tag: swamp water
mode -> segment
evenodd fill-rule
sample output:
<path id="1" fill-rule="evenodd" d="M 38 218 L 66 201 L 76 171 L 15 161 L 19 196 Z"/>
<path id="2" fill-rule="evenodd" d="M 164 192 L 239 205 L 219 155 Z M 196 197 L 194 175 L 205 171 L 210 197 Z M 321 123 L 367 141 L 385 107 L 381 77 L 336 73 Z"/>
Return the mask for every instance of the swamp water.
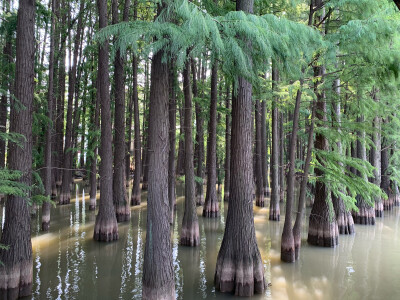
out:
<path id="1" fill-rule="evenodd" d="M 119 224 L 119 241 L 111 243 L 103 243 L 95 242 L 92 237 L 95 218 L 95 213 L 88 210 L 89 203 L 88 190 L 77 184 L 70 205 L 52 207 L 50 232 L 45 234 L 40 231 L 41 218 L 40 214 L 32 218 L 33 272 L 33 294 L 31 299 L 141 299 L 141 281 L 146 228 L 146 192 L 142 197 L 142 205 L 133 208 L 130 222 Z M 384 219 L 377 219 L 376 226 L 364 226 L 356 225 L 356 234 L 352 236 L 340 236 L 338 248 L 328 249 L 309 246 L 306 241 L 307 227 L 303 228 L 303 242 L 299 261 L 293 264 L 288 264 L 280 262 L 280 240 L 283 227 L 283 219 L 279 223 L 268 221 L 269 208 L 254 207 L 255 226 L 258 243 L 264 263 L 266 280 L 272 284 L 264 294 L 255 296 L 251 299 L 380 299 L 400 299 L 400 208 L 396 207 L 390 212 L 385 212 Z M 179 247 L 179 236 L 184 204 L 183 191 L 179 186 L 177 192 L 177 212 L 172 230 L 172 241 L 177 299 L 234 299 L 233 295 L 228 295 L 216 292 L 213 283 L 217 254 L 222 241 L 227 210 L 227 204 L 220 203 L 221 217 L 217 219 L 206 219 L 201 217 L 202 207 L 198 208 L 201 245 L 196 248 Z M 2 224 L 4 219 L 4 206 L 2 210 Z"/>

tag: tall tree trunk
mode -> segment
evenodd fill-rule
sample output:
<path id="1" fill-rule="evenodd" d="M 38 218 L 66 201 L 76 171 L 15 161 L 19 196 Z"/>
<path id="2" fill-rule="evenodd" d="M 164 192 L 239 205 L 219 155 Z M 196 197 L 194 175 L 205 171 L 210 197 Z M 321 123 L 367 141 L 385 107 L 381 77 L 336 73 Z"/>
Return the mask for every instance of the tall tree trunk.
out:
<path id="1" fill-rule="evenodd" d="M 375 225 L 375 209 L 368 204 L 360 195 L 355 196 L 357 200 L 356 204 L 358 208 L 358 212 L 353 211 L 353 218 L 355 224 L 368 225 Z M 357 148 L 357 157 L 363 161 L 367 161 L 366 147 L 365 143 L 365 136 L 366 138 L 365 130 L 358 131 Z M 357 118 L 359 123 L 364 122 L 364 116 L 362 116 Z M 364 181 L 368 181 L 367 175 L 358 175 L 362 176 Z"/>
<path id="2" fill-rule="evenodd" d="M 52 7 L 51 24 L 50 43 L 49 66 L 48 91 L 47 100 L 48 104 L 48 108 L 47 115 L 49 122 L 47 126 L 46 136 L 45 155 L 45 173 L 44 180 L 45 192 L 45 196 L 51 197 L 52 189 L 52 145 L 53 123 L 52 125 L 53 118 L 54 78 L 54 52 L 55 30 L 55 15 L 54 13 L 58 5 L 57 0 L 52 0 Z M 50 219 L 50 202 L 44 202 L 42 206 L 42 231 L 49 231 Z"/>
<path id="3" fill-rule="evenodd" d="M 227 109 L 226 117 L 226 121 L 225 142 L 226 147 L 225 152 L 225 173 L 224 194 L 224 201 L 227 202 L 229 201 L 230 189 L 230 184 L 231 170 L 230 166 L 231 158 L 231 122 L 230 118 L 231 114 L 231 101 L 232 101 L 229 96 L 229 86 L 227 83 L 227 88 L 226 93 L 227 91 L 226 102 L 226 111 Z M 232 92 L 232 100 L 234 96 Z"/>
<path id="4" fill-rule="evenodd" d="M 31 187 L 32 175 L 32 132 L 34 89 L 34 74 L 35 38 L 34 34 L 35 18 L 35 0 L 20 0 L 17 19 L 15 93 L 15 97 L 20 102 L 17 108 L 15 99 L 11 99 L 10 132 L 21 134 L 26 138 L 21 141 L 22 147 L 10 141 L 9 146 L 9 153 L 8 166 L 10 170 L 18 170 L 23 174 L 18 181 L 23 184 Z M 5 206 L 5 219 L 0 243 L 9 247 L 8 249 L 0 249 L 0 290 L 0 299 L 14 299 L 31 295 L 33 274 L 32 248 L 30 232 L 30 218 L 28 204 L 25 197 L 10 195 Z M 25 109 L 18 109 L 21 104 Z M 27 196 L 31 197 L 29 191 Z"/>
<path id="5" fill-rule="evenodd" d="M 114 132 L 115 130 L 114 143 L 114 163 L 113 186 L 113 201 L 117 219 L 117 222 L 124 222 L 129 220 L 131 215 L 130 204 L 126 191 L 125 174 L 125 92 L 125 88 L 124 59 L 121 55 L 120 50 L 117 50 L 114 61 L 115 107 Z M 113 18 L 112 23 L 116 25 L 119 21 L 118 10 L 118 0 L 113 0 L 112 4 Z M 128 22 L 128 13 L 124 11 L 124 22 Z M 124 0 L 129 3 L 123 8 L 129 11 L 129 6 L 130 0 Z"/>
<path id="6" fill-rule="evenodd" d="M 71 194 L 72 172 L 72 162 L 73 132 L 73 125 L 72 121 L 73 113 L 73 102 L 74 98 L 76 81 L 77 65 L 78 58 L 81 33 L 83 26 L 82 22 L 84 6 L 84 2 L 85 1 L 81 0 L 80 5 L 79 18 L 78 23 L 77 30 L 74 41 L 74 50 L 72 63 L 72 67 L 69 73 L 68 96 L 67 118 L 66 127 L 65 144 L 63 161 L 64 161 L 63 167 L 62 184 L 60 197 L 59 202 L 62 205 L 70 203 Z"/>
<path id="7" fill-rule="evenodd" d="M 101 160 L 100 165 L 100 193 L 99 210 L 96 218 L 94 230 L 94 239 L 98 241 L 110 242 L 118 239 L 118 228 L 115 211 L 113 206 L 112 157 L 112 132 L 109 87 L 109 72 L 108 61 L 109 63 L 108 53 L 109 47 L 108 42 L 105 42 L 99 46 L 98 72 L 99 82 L 99 87 L 101 110 L 101 133 L 100 156 Z M 100 30 L 107 26 L 107 0 L 98 0 L 99 26 Z"/>
<path id="8" fill-rule="evenodd" d="M 90 177 L 90 191 L 89 200 L 90 198 L 89 210 L 93 211 L 96 209 L 97 189 L 97 163 L 98 149 L 97 145 L 98 143 L 98 139 L 97 135 L 93 135 L 91 139 L 91 149 L 93 149 L 93 156 L 91 160 Z M 100 81 L 98 76 L 96 82 L 96 90 L 97 90 L 96 94 L 93 98 L 93 103 L 95 108 L 93 124 L 93 133 L 99 129 L 100 117 L 100 91 L 99 93 L 100 87 Z"/>
<path id="9" fill-rule="evenodd" d="M 375 147 L 371 147 L 372 165 L 375 167 L 373 181 L 374 184 L 380 187 L 381 185 L 381 132 L 380 134 L 381 126 L 381 118 L 376 115 L 373 121 L 374 131 L 372 134 L 372 140 Z M 383 217 L 383 200 L 379 197 L 375 197 L 375 217 Z M 378 102 L 377 92 L 375 89 L 374 94 L 374 101 Z"/>
<path id="10" fill-rule="evenodd" d="M 267 129 L 266 120 L 266 101 L 265 100 L 261 101 L 261 156 L 262 166 L 263 188 L 265 197 L 270 195 L 268 180 L 268 167 L 267 158 L 268 154 L 267 147 L 267 132 L 266 127 Z"/>
<path id="11" fill-rule="evenodd" d="M 385 137 L 381 139 L 382 146 L 381 147 L 381 186 L 380 184 L 381 189 L 385 192 L 387 196 L 387 200 L 383 200 L 383 204 L 384 210 L 392 210 L 393 206 L 393 201 L 392 192 L 390 188 L 389 162 L 389 146 L 390 146 L 386 137 Z M 387 118 L 383 120 L 384 124 L 388 124 L 389 123 L 388 116 Z"/>
<path id="12" fill-rule="evenodd" d="M 342 198 L 335 196 L 332 192 L 332 201 L 336 216 L 336 219 L 338 223 L 339 234 L 354 234 L 354 222 L 353 217 L 350 211 L 346 207 L 344 202 Z M 334 87 L 337 98 L 333 100 L 333 105 L 334 117 L 336 120 L 339 133 L 341 132 L 341 117 L 340 94 L 340 80 L 338 77 L 334 82 Z M 343 151 L 342 148 L 342 144 L 340 140 L 337 143 L 337 150 L 340 156 Z"/>
<path id="13" fill-rule="evenodd" d="M 176 174 L 180 176 L 184 174 L 184 169 L 185 163 L 184 158 L 185 160 L 184 145 L 184 138 L 183 140 L 184 132 L 183 128 L 184 126 L 184 112 L 182 111 L 182 107 L 180 106 L 178 110 L 179 114 L 180 129 L 178 147 L 178 154 L 176 170 Z"/>
<path id="14" fill-rule="evenodd" d="M 285 146 L 284 125 L 284 116 L 283 112 L 278 113 L 279 121 L 279 160 L 278 158 L 279 164 L 279 200 L 280 202 L 284 202 L 284 171 L 285 173 L 284 164 Z"/>
<path id="15" fill-rule="evenodd" d="M 215 61 L 211 71 L 211 92 L 210 109 L 209 116 L 210 116 L 208 129 L 207 154 L 207 183 L 206 196 L 204 205 L 203 210 L 203 217 L 208 217 L 213 218 L 219 216 L 219 210 L 216 189 L 217 172 L 216 167 L 216 146 L 217 112 L 217 88 L 218 78 L 217 71 L 218 67 Z"/>
<path id="16" fill-rule="evenodd" d="M 182 224 L 180 241 L 181 245 L 194 247 L 200 245 L 198 218 L 196 209 L 195 186 L 194 174 L 193 153 L 192 126 L 192 99 L 190 83 L 190 63 L 187 62 L 183 71 L 183 86 L 185 102 L 184 105 L 184 116 L 185 150 L 184 149 L 185 157 L 185 209 Z"/>
<path id="17" fill-rule="evenodd" d="M 237 98 L 232 104 L 232 117 L 231 164 L 231 184 L 229 205 L 224 236 L 218 255 L 216 267 L 215 280 L 216 289 L 222 292 L 234 293 L 239 296 L 250 296 L 256 293 L 263 293 L 266 288 L 263 265 L 256 239 L 253 214 L 253 183 L 251 126 L 252 112 L 252 85 L 243 78 L 239 76 Z M 253 13 L 253 0 L 236 0 L 236 9 L 249 13 Z"/>
<path id="18" fill-rule="evenodd" d="M 301 235 L 302 223 L 304 215 L 306 195 L 307 191 L 307 187 L 309 171 L 311 162 L 313 145 L 314 135 L 314 127 L 316 107 L 315 103 L 311 103 L 312 107 L 311 122 L 309 129 L 308 137 L 307 152 L 303 171 L 303 175 L 300 186 L 300 191 L 299 195 L 298 208 L 295 223 L 293 229 L 293 233 L 295 249 L 295 260 L 299 259 L 299 255 L 301 246 Z"/>
<path id="19" fill-rule="evenodd" d="M 277 105 L 278 98 L 274 97 L 272 105 L 272 138 L 271 161 L 271 196 L 270 205 L 269 220 L 274 221 L 280 221 L 279 192 L 279 138 L 278 133 L 279 125 L 279 113 Z M 279 76 L 277 67 L 275 62 L 273 62 L 272 75 L 272 89 L 274 92 L 277 88 L 277 84 L 279 80 Z"/>
<path id="20" fill-rule="evenodd" d="M 204 175 L 203 160 L 204 162 L 204 121 L 202 113 L 202 108 L 199 102 L 195 102 L 196 124 L 196 158 L 197 156 L 196 165 L 197 163 L 196 170 L 196 176 L 202 180 L 196 183 L 196 205 L 201 207 L 204 203 L 203 179 Z M 192 62 L 193 84 L 193 95 L 195 98 L 198 97 L 197 79 L 199 76 L 196 79 L 196 74 L 195 63 L 193 59 Z M 198 76 L 202 72 L 199 64 L 199 69 Z"/>
<path id="21" fill-rule="evenodd" d="M 255 140 L 255 159 L 256 163 L 255 168 L 256 200 L 256 206 L 263 207 L 265 206 L 264 193 L 264 183 L 262 165 L 262 133 L 261 126 L 262 128 L 261 117 L 261 103 L 258 98 L 255 103 L 255 125 L 256 129 Z"/>
<path id="22" fill-rule="evenodd" d="M 175 159 L 176 131 L 176 70 L 174 65 L 172 61 L 169 74 L 169 145 L 170 145 L 168 161 L 168 193 L 170 213 L 170 224 L 173 224 L 174 217 L 174 213 L 176 206 L 176 182 Z"/>
<path id="23" fill-rule="evenodd" d="M 173 261 L 170 235 L 168 189 L 168 134 L 169 130 L 168 109 L 168 104 L 169 100 L 168 93 L 168 65 L 163 62 L 163 58 L 164 52 L 161 50 L 153 56 L 151 72 L 149 132 L 149 146 L 151 151 L 148 152 L 149 160 L 149 171 L 147 211 L 146 240 L 143 266 L 142 289 L 142 299 L 175 299 L 175 291 Z"/>
<path id="24" fill-rule="evenodd" d="M 140 187 L 141 171 L 142 164 L 141 159 L 141 141 L 140 132 L 139 105 L 137 85 L 138 84 L 137 79 L 137 75 L 138 65 L 137 58 L 135 55 L 133 58 L 133 93 L 132 98 L 133 96 L 134 124 L 134 140 L 135 162 L 135 166 L 133 183 L 131 199 L 131 205 L 140 205 L 141 201 L 141 191 Z"/>

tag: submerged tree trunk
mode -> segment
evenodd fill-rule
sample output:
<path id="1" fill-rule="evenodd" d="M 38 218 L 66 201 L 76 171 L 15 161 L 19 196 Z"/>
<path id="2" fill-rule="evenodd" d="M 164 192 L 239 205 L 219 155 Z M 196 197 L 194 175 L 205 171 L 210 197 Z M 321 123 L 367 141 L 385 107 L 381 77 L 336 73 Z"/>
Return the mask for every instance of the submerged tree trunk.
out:
<path id="1" fill-rule="evenodd" d="M 130 205 L 126 191 L 125 174 L 125 88 L 124 59 L 121 55 L 120 50 L 117 50 L 114 61 L 114 81 L 115 87 L 114 91 L 115 101 L 115 110 L 114 127 L 115 131 L 114 140 L 114 163 L 113 186 L 113 201 L 116 214 L 117 222 L 124 222 L 129 220 L 131 215 Z M 118 0 L 113 0 L 112 5 L 113 24 L 117 24 L 119 19 L 118 12 Z M 128 17 L 129 5 L 130 0 L 124 0 L 129 3 L 124 6 L 125 11 L 123 21 L 127 23 Z"/>
<path id="2" fill-rule="evenodd" d="M 255 170 L 256 198 L 256 206 L 263 207 L 265 206 L 264 195 L 264 183 L 262 165 L 262 131 L 261 126 L 262 128 L 261 117 L 261 105 L 260 100 L 257 99 L 255 105 L 255 127 L 256 132 L 255 137 L 255 159 L 256 163 Z"/>
<path id="3" fill-rule="evenodd" d="M 31 187 L 32 175 L 32 134 L 34 87 L 34 74 L 35 38 L 34 34 L 35 18 L 35 0 L 20 0 L 17 20 L 15 83 L 15 98 L 19 100 L 18 108 L 14 98 L 11 99 L 10 132 L 23 135 L 25 139 L 21 140 L 22 147 L 9 141 L 9 149 L 8 166 L 10 170 L 18 170 L 23 174 L 17 181 Z M 32 290 L 33 269 L 31 235 L 30 236 L 31 223 L 28 204 L 26 198 L 13 195 L 9 195 L 8 199 L 5 205 L 5 219 L 0 243 L 9 247 L 8 249 L 0 249 L 0 299 L 11 300 L 30 295 Z M 24 106 L 22 110 L 18 109 L 19 105 Z M 29 191 L 27 196 L 31 197 Z"/>
<path id="4" fill-rule="evenodd" d="M 142 299 L 175 299 L 175 290 L 172 251 L 170 237 L 168 187 L 168 133 L 169 129 L 168 110 L 168 65 L 162 61 L 164 52 L 160 51 L 153 56 L 152 62 L 150 96 L 149 141 L 150 150 L 148 154 L 149 156 L 149 182 L 147 209 L 146 241 L 143 266 L 142 289 Z"/>
<path id="5" fill-rule="evenodd" d="M 280 221 L 279 192 L 279 145 L 278 128 L 279 114 L 277 104 L 278 99 L 275 97 L 272 104 L 272 137 L 271 160 L 271 196 L 270 205 L 269 220 L 274 221 Z M 279 77 L 277 68 L 275 62 L 272 71 L 272 90 L 275 91 Z"/>
<path id="6" fill-rule="evenodd" d="M 239 296 L 251 296 L 255 293 L 263 293 L 266 287 L 263 264 L 256 240 L 253 213 L 253 181 L 252 158 L 252 134 L 251 130 L 252 108 L 252 85 L 243 78 L 239 76 L 237 98 L 232 104 L 232 129 L 231 152 L 231 184 L 229 206 L 223 240 L 218 254 L 215 277 L 215 283 L 216 289 L 222 292 L 234 293 Z M 242 0 L 237 0 L 236 5 L 237 10 L 249 13 L 253 13 L 253 0 L 246 1 Z"/>
<path id="7" fill-rule="evenodd" d="M 285 219 L 282 236 L 281 245 L 281 260 L 287 262 L 295 262 L 295 248 L 294 237 L 292 227 L 292 208 L 294 204 L 295 173 L 295 164 L 296 152 L 297 136 L 299 124 L 300 105 L 301 101 L 303 80 L 301 79 L 301 84 L 296 96 L 295 108 L 293 118 L 293 127 L 290 141 L 289 154 L 289 171 L 287 175 L 287 187 L 286 206 Z"/>
<path id="8" fill-rule="evenodd" d="M 203 209 L 203 217 L 208 217 L 213 218 L 219 216 L 219 211 L 217 195 L 216 190 L 217 173 L 216 166 L 216 144 L 217 122 L 217 84 L 218 78 L 217 71 L 218 67 L 215 61 L 211 71 L 211 91 L 210 112 L 210 116 L 208 130 L 209 132 L 207 146 L 207 182 L 206 197 Z"/>
<path id="9" fill-rule="evenodd" d="M 137 84 L 138 84 L 137 79 L 137 74 L 138 66 L 137 57 L 134 55 L 132 64 L 133 68 L 133 89 L 132 94 L 133 100 L 134 122 L 134 146 L 135 164 L 133 184 L 132 190 L 131 201 L 131 205 L 140 205 L 141 201 L 141 191 L 140 187 L 141 169 L 142 164 L 141 159 L 141 148 L 140 125 L 139 106 Z"/>
<path id="10" fill-rule="evenodd" d="M 261 102 L 261 151 L 262 171 L 263 181 L 264 195 L 268 197 L 270 194 L 269 186 L 268 181 L 268 168 L 267 155 L 268 157 L 267 145 L 266 114 L 266 101 L 264 100 L 262 101 Z"/>
<path id="11" fill-rule="evenodd" d="M 101 110 L 101 134 L 100 155 L 101 159 L 100 166 L 100 192 L 99 211 L 96 217 L 94 232 L 94 240 L 108 242 L 118 239 L 118 228 L 116 216 L 113 204 L 112 159 L 112 132 L 109 87 L 109 80 L 108 53 L 109 47 L 108 42 L 99 45 L 99 63 L 98 67 L 99 87 Z M 98 0 L 99 22 L 99 30 L 107 26 L 107 4 L 106 0 Z"/>
<path id="12" fill-rule="evenodd" d="M 187 62 L 183 71 L 183 85 L 185 102 L 184 107 L 184 116 L 185 150 L 185 208 L 181 231 L 180 244 L 187 246 L 198 246 L 200 242 L 198 220 L 196 208 L 195 187 L 193 157 L 192 125 L 192 99 L 190 83 L 190 64 Z"/>
<path id="13" fill-rule="evenodd" d="M 230 111 L 231 107 L 231 100 L 229 97 L 229 85 L 227 85 L 226 109 L 227 110 L 226 117 L 226 121 L 225 142 L 226 147 L 225 158 L 225 173 L 224 194 L 224 201 L 227 202 L 229 201 L 230 189 L 230 184 L 231 170 L 230 166 L 231 160 L 231 119 L 230 121 L 231 113 Z M 232 92 L 232 100 L 234 96 Z"/>
<path id="14" fill-rule="evenodd" d="M 169 145 L 170 145 L 168 161 L 168 193 L 170 213 L 170 224 L 173 224 L 175 207 L 176 207 L 176 184 L 175 161 L 176 127 L 176 71 L 172 62 L 171 65 L 169 75 L 169 132 Z"/>
<path id="15" fill-rule="evenodd" d="M 52 121 L 48 123 L 46 135 L 45 156 L 45 177 L 44 175 L 45 196 L 51 197 L 52 189 L 52 140 L 53 126 L 52 122 L 53 118 L 54 78 L 54 52 L 55 30 L 55 18 L 54 13 L 58 5 L 57 0 L 52 0 L 52 7 L 51 24 L 50 43 L 49 66 L 48 89 L 48 93 L 47 97 L 48 107 L 47 118 Z M 50 210 L 51 206 L 49 202 L 44 202 L 42 206 L 42 227 L 41 225 L 43 231 L 48 231 L 50 224 Z"/>

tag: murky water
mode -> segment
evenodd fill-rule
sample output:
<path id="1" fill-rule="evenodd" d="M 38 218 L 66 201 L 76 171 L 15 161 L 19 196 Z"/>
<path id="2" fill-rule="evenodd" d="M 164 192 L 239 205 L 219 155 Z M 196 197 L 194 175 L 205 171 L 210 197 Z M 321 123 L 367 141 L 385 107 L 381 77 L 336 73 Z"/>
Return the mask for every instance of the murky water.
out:
<path id="1" fill-rule="evenodd" d="M 142 206 L 132 208 L 132 217 L 129 223 L 119 224 L 119 240 L 111 244 L 95 242 L 92 237 L 95 218 L 95 213 L 88 210 L 88 190 L 77 185 L 76 196 L 69 205 L 52 208 L 52 219 L 50 232 L 45 234 L 40 232 L 40 215 L 32 219 L 32 240 L 34 256 L 33 299 L 140 299 L 143 256 L 145 237 L 146 212 L 145 193 Z M 377 219 L 376 226 L 356 226 L 356 234 L 352 236 L 340 236 L 340 246 L 335 249 L 326 249 L 308 246 L 306 242 L 306 227 L 303 231 L 303 243 L 300 260 L 294 264 L 285 264 L 280 261 L 280 237 L 284 222 L 268 222 L 268 208 L 254 208 L 257 239 L 265 267 L 265 278 L 273 285 L 262 295 L 255 296 L 254 299 L 400 299 L 400 209 L 396 208 L 391 212 L 385 212 L 385 219 Z M 201 246 L 196 248 L 181 247 L 178 243 L 183 209 L 183 191 L 179 187 L 177 213 L 172 233 L 176 289 L 177 299 L 233 299 L 233 296 L 216 292 L 213 283 L 216 260 L 224 230 L 227 206 L 221 205 L 221 217 L 215 220 L 201 218 L 201 207 L 198 211 L 201 240 Z"/>

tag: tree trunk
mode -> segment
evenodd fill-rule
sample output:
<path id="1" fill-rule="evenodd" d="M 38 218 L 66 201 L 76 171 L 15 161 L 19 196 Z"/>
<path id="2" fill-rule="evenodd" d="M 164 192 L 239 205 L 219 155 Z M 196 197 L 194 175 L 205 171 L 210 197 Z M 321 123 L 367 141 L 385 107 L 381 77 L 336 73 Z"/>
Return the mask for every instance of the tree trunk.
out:
<path id="1" fill-rule="evenodd" d="M 66 127 L 65 144 L 63 161 L 64 161 L 63 167 L 62 184 L 60 197 L 59 202 L 62 205 L 70 203 L 71 194 L 72 172 L 72 152 L 71 148 L 73 147 L 73 126 L 72 122 L 73 110 L 73 102 L 74 98 L 76 81 L 77 64 L 82 27 L 82 22 L 84 5 L 84 1 L 81 0 L 78 24 L 74 42 L 74 51 L 73 56 L 72 67 L 69 73 L 68 96 L 67 118 Z"/>
<path id="2" fill-rule="evenodd" d="M 183 86 L 185 102 L 184 107 L 184 116 L 185 150 L 184 149 L 185 157 L 185 208 L 181 231 L 180 244 L 182 245 L 194 247 L 200 244 L 198 218 L 196 209 L 195 186 L 194 174 L 193 155 L 192 124 L 192 99 L 190 83 L 190 64 L 187 62 L 183 71 Z"/>
<path id="3" fill-rule="evenodd" d="M 289 155 L 289 170 L 287 176 L 287 188 L 286 205 L 285 218 L 281 242 L 281 260 L 285 262 L 295 262 L 295 248 L 294 237 L 292 227 L 292 208 L 294 204 L 295 173 L 295 167 L 296 149 L 298 128 L 299 122 L 300 106 L 302 94 L 303 79 L 300 80 L 301 84 L 297 92 L 296 98 L 295 107 L 293 118 L 293 127 L 290 140 Z"/>
<path id="4" fill-rule="evenodd" d="M 184 138 L 183 140 L 184 132 L 183 128 L 184 126 L 184 112 L 182 111 L 182 107 L 179 107 L 178 112 L 179 112 L 180 130 L 178 146 L 178 154 L 176 170 L 176 174 L 179 176 L 184 175 L 184 169 L 185 163 L 184 158 L 185 160 L 184 145 Z"/>
<path id="5" fill-rule="evenodd" d="M 202 180 L 196 183 L 196 205 L 201 207 L 204 203 L 204 195 L 203 186 L 204 170 L 203 166 L 204 156 L 204 120 L 202 114 L 202 106 L 197 102 L 195 103 L 196 123 L 196 155 L 197 159 L 196 176 Z M 194 60 L 192 60 L 193 85 L 193 95 L 195 98 L 198 97 L 198 93 L 197 84 L 195 65 Z M 200 65 L 198 74 L 200 74 Z"/>
<path id="6" fill-rule="evenodd" d="M 382 138 L 381 143 L 382 141 L 381 152 L 381 184 L 380 186 L 383 191 L 387 194 L 387 200 L 383 200 L 383 206 L 384 210 L 392 210 L 393 206 L 393 199 L 392 192 L 390 188 L 389 162 L 389 145 L 387 141 L 387 138 Z M 388 117 L 382 121 L 385 122 L 383 123 L 388 124 L 389 122 Z"/>
<path id="7" fill-rule="evenodd" d="M 356 196 L 357 201 L 356 204 L 358 208 L 359 212 L 353 211 L 353 218 L 355 224 L 368 225 L 375 225 L 375 209 L 366 203 L 366 201 L 359 195 Z M 357 157 L 363 161 L 367 161 L 366 149 L 365 142 L 365 130 L 358 131 L 357 148 Z M 364 122 L 364 116 L 362 116 L 357 118 L 357 121 L 360 123 Z M 368 181 L 367 175 L 362 175 L 364 181 Z"/>
<path id="8" fill-rule="evenodd" d="M 255 293 L 263 293 L 266 288 L 263 265 L 256 239 L 253 214 L 253 185 L 251 125 L 252 113 L 252 85 L 243 78 L 239 76 L 237 97 L 232 104 L 231 176 L 231 184 L 229 204 L 224 236 L 218 256 L 216 265 L 215 282 L 216 289 L 222 292 L 234 293 L 239 296 L 251 296 Z M 236 5 L 237 11 L 241 10 L 249 13 L 253 13 L 253 0 L 246 1 L 242 0 L 237 0 Z"/>
<path id="9" fill-rule="evenodd" d="M 266 127 L 267 129 L 266 120 L 266 101 L 264 100 L 262 101 L 261 102 L 261 151 L 262 171 L 264 195 L 265 196 L 269 196 L 270 194 L 269 186 L 268 181 L 268 167 L 267 158 L 268 154 L 267 147 L 267 132 Z"/>
<path id="10" fill-rule="evenodd" d="M 280 202 L 284 202 L 284 175 L 285 171 L 284 166 L 284 161 L 285 143 L 284 128 L 284 124 L 283 117 L 284 119 L 284 115 L 282 112 L 278 114 L 279 120 L 279 161 L 279 200 Z"/>
<path id="11" fill-rule="evenodd" d="M 344 202 L 342 198 L 334 196 L 332 192 L 332 201 L 336 216 L 336 219 L 338 223 L 339 234 L 354 234 L 354 222 L 353 217 L 350 211 L 346 207 Z M 334 83 L 334 87 L 336 95 L 337 95 L 338 99 L 334 99 L 333 105 L 334 117 L 337 123 L 338 131 L 341 132 L 341 115 L 340 100 L 339 95 L 340 97 L 340 79 L 335 79 Z M 342 154 L 342 144 L 340 140 L 337 143 L 337 150 L 340 156 Z"/>
<path id="12" fill-rule="evenodd" d="M 173 224 L 174 217 L 174 213 L 176 206 L 176 180 L 175 161 L 176 129 L 176 69 L 172 61 L 169 74 L 169 145 L 170 145 L 168 161 L 168 193 L 170 213 L 170 224 Z"/>
<path id="13" fill-rule="evenodd" d="M 168 187 L 168 134 L 169 130 L 168 109 L 168 90 L 168 65 L 162 61 L 164 54 L 162 50 L 153 56 L 152 62 L 150 96 L 149 141 L 149 146 L 151 151 L 148 152 L 149 160 L 149 182 L 147 208 L 146 242 L 143 265 L 142 294 L 142 299 L 175 299 L 175 295 L 174 274 L 172 252 L 170 237 Z"/>
<path id="14" fill-rule="evenodd" d="M 295 223 L 293 229 L 293 233 L 295 249 L 295 260 L 299 259 L 299 255 L 301 246 L 301 235 L 302 223 L 304 214 L 307 189 L 308 178 L 310 165 L 312 157 L 312 153 L 314 134 L 314 127 L 316 107 L 315 103 L 311 103 L 312 107 L 311 122 L 309 129 L 308 138 L 307 153 L 304 166 L 303 175 L 301 182 L 297 213 Z"/>
<path id="15" fill-rule="evenodd" d="M 280 221 L 279 192 L 279 145 L 278 128 L 279 114 L 277 104 L 278 98 L 274 97 L 272 105 L 272 138 L 271 161 L 271 196 L 270 205 L 269 220 L 274 221 Z M 279 78 L 278 70 L 274 62 L 274 65 L 272 71 L 272 90 L 275 91 L 277 87 L 277 83 Z"/>
<path id="16" fill-rule="evenodd" d="M 224 201 L 227 202 L 229 201 L 230 187 L 231 167 L 230 169 L 231 155 L 231 122 L 230 118 L 231 114 L 231 101 L 232 101 L 229 97 L 229 86 L 227 83 L 226 110 L 227 110 L 226 117 L 226 121 L 225 142 L 226 147 L 225 152 L 225 173 L 224 194 Z M 232 92 L 232 99 L 234 97 Z"/>
<path id="17" fill-rule="evenodd" d="M 206 197 L 203 209 L 203 217 L 207 217 L 214 218 L 219 216 L 219 211 L 217 195 L 216 190 L 217 173 L 216 166 L 216 146 L 217 112 L 217 80 L 218 82 L 217 71 L 218 67 L 216 61 L 212 67 L 211 74 L 211 89 L 210 112 L 210 116 L 208 130 L 209 131 L 207 145 L 207 180 Z"/>
<path id="18" fill-rule="evenodd" d="M 23 135 L 25 139 L 21 140 L 22 147 L 9 141 L 9 149 L 8 166 L 10 170 L 20 170 L 22 174 L 18 181 L 23 184 L 31 187 L 32 177 L 32 134 L 34 87 L 34 61 L 36 44 L 34 35 L 35 19 L 35 0 L 20 0 L 17 19 L 15 86 L 15 97 L 25 109 L 19 110 L 14 99 L 11 99 L 10 132 Z M 30 232 L 31 227 L 28 203 L 25 197 L 9 195 L 5 208 L 5 219 L 0 243 L 9 247 L 8 249 L 0 249 L 0 290 L 0 298 L 7 300 L 31 295 L 33 274 L 32 248 Z M 29 191 L 27 196 L 31 197 Z"/>
<path id="19" fill-rule="evenodd" d="M 53 117 L 54 79 L 54 52 L 55 30 L 55 20 L 54 13 L 58 5 L 57 0 L 52 0 L 52 7 L 51 24 L 50 43 L 49 66 L 48 89 L 48 93 L 47 97 L 48 107 L 47 115 L 49 122 L 47 126 L 46 136 L 45 155 L 45 173 L 44 180 L 45 192 L 45 196 L 51 197 L 52 189 L 52 138 L 53 128 L 52 123 Z M 51 206 L 49 202 L 44 202 L 42 206 L 42 231 L 49 231 L 50 219 L 50 210 Z"/>
<path id="20" fill-rule="evenodd" d="M 98 241 L 110 242 L 118 239 L 118 228 L 115 211 L 113 206 L 112 157 L 112 132 L 109 87 L 109 80 L 108 53 L 109 47 L 108 42 L 105 42 L 99 46 L 98 72 L 99 82 L 99 87 L 101 111 L 101 133 L 100 156 L 101 160 L 100 165 L 100 193 L 99 210 L 96 218 L 94 230 L 94 239 Z M 100 30 L 107 26 L 107 0 L 98 0 L 99 26 Z"/>
<path id="21" fill-rule="evenodd" d="M 264 193 L 264 183 L 262 165 L 262 133 L 261 126 L 262 128 L 261 117 L 261 104 L 258 98 L 255 103 L 255 125 L 256 129 L 255 140 L 255 154 L 256 158 L 255 159 L 256 163 L 255 167 L 256 171 L 255 170 L 256 196 L 256 206 L 263 207 L 265 206 Z"/>
<path id="22" fill-rule="evenodd" d="M 117 50 L 114 62 L 114 80 L 115 88 L 114 92 L 115 100 L 115 108 L 114 129 L 115 133 L 114 140 L 114 163 L 113 186 L 113 201 L 116 214 L 117 222 L 125 222 L 129 220 L 131 215 L 130 205 L 126 191 L 125 174 L 125 87 L 124 60 L 119 50 Z M 113 18 L 112 23 L 116 25 L 119 21 L 118 10 L 118 0 L 113 0 L 112 5 Z M 123 8 L 129 10 L 129 4 L 130 0 L 124 0 L 129 3 Z M 127 12 L 123 12 L 127 19 L 123 19 L 124 23 L 128 21 Z"/>

